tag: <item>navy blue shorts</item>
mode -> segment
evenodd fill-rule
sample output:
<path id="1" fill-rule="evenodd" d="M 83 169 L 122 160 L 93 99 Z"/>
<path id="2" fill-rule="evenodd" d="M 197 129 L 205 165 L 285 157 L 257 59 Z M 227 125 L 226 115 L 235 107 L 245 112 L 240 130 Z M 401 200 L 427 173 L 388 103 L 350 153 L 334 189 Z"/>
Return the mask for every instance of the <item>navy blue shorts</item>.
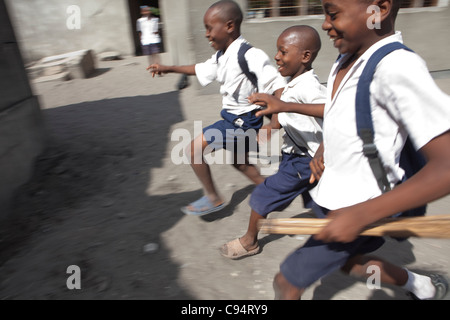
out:
<path id="1" fill-rule="evenodd" d="M 141 45 L 142 50 L 142 54 L 145 55 L 151 55 L 160 53 L 160 45 L 157 43 L 154 43 L 146 45 Z"/>
<path id="2" fill-rule="evenodd" d="M 203 135 L 206 142 L 215 150 L 225 149 L 235 153 L 247 153 L 250 151 L 258 151 L 257 135 L 259 130 L 263 124 L 263 117 L 256 117 L 254 111 L 241 115 L 234 115 L 222 110 L 221 114 L 224 119 L 204 128 L 203 129 Z"/>
<path id="3" fill-rule="evenodd" d="M 265 179 L 264 183 L 257 186 L 252 193 L 250 200 L 250 207 L 256 212 L 262 216 L 266 217 L 270 213 L 274 211 L 281 211 L 288 207 L 292 202 L 297 197 L 301 194 L 303 197 L 304 207 L 311 207 L 312 200 L 308 191 L 314 186 L 309 183 L 311 172 L 309 164 L 312 159 L 308 156 L 304 156 L 296 154 L 290 154 L 282 153 L 282 159 L 277 173 Z"/>
<path id="4" fill-rule="evenodd" d="M 344 266 L 348 259 L 356 255 L 362 255 L 376 250 L 382 246 L 385 241 L 382 237 L 360 236 L 355 241 L 348 243 L 326 243 L 316 240 L 311 236 L 304 246 L 291 253 L 281 265 L 280 270 L 283 275 L 290 283 L 298 288 L 305 289 L 321 278 L 339 269 Z M 313 203 L 313 208 L 318 218 L 325 218 L 328 210 Z"/>

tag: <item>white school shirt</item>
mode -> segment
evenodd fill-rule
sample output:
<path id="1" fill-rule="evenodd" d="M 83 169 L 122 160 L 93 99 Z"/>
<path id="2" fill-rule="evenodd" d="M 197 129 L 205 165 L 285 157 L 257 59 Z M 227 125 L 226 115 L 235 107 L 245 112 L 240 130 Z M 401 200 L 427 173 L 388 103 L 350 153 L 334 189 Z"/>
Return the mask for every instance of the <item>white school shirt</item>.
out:
<path id="1" fill-rule="evenodd" d="M 387 56 L 379 63 L 370 87 L 372 114 L 375 136 L 375 142 L 392 187 L 403 179 L 404 172 L 399 166 L 399 157 L 408 133 L 416 149 L 420 149 L 431 140 L 450 129 L 450 97 L 440 90 L 430 75 L 425 62 L 417 54 L 404 50 L 396 50 Z M 324 117 L 325 170 L 312 196 L 319 205 L 332 210 L 356 204 L 380 196 L 381 192 L 367 159 L 362 152 L 363 143 L 357 134 L 355 115 L 355 98 L 358 80 L 370 56 L 379 48 L 388 43 L 396 41 L 402 42 L 401 32 L 383 39 L 370 47 L 355 63 L 342 81 L 333 99 L 331 94 L 337 71 L 347 57 L 342 57 L 332 68 L 328 81 L 328 91 Z"/>
<path id="2" fill-rule="evenodd" d="M 251 82 L 243 72 L 238 62 L 238 52 L 242 43 L 248 42 L 241 36 L 230 45 L 222 56 L 217 60 L 217 54 L 214 54 L 209 60 L 195 65 L 195 70 L 197 78 L 201 85 L 205 86 L 216 80 L 221 84 L 220 92 L 223 97 L 222 102 L 222 108 L 233 114 L 240 115 L 260 108 L 259 106 L 250 104 L 247 98 L 256 91 Z M 286 81 L 272 64 L 266 53 L 260 49 L 253 47 L 246 52 L 245 57 L 248 63 L 249 71 L 255 73 L 258 80 L 258 92 L 272 94 L 277 90 L 282 88 L 286 85 Z"/>
<path id="3" fill-rule="evenodd" d="M 159 31 L 159 18 L 154 17 L 149 19 L 146 17 L 142 17 L 137 20 L 137 31 L 142 33 L 141 38 L 141 44 L 143 45 L 147 45 L 161 42 L 161 39 L 159 34 L 154 34 Z"/>
<path id="4" fill-rule="evenodd" d="M 284 153 L 290 153 L 305 154 L 297 146 L 306 148 L 309 154 L 313 157 L 322 141 L 322 126 L 323 120 L 319 118 L 304 115 L 296 113 L 287 113 L 283 112 L 278 114 L 278 120 L 281 125 L 288 134 L 283 135 L 284 143 L 281 149 Z M 326 96 L 327 90 L 325 86 L 321 85 L 317 76 L 312 69 L 291 80 L 286 86 L 280 99 L 286 102 L 302 103 L 307 104 L 324 104 L 326 101 Z M 295 139 L 295 143 L 291 139 Z"/>

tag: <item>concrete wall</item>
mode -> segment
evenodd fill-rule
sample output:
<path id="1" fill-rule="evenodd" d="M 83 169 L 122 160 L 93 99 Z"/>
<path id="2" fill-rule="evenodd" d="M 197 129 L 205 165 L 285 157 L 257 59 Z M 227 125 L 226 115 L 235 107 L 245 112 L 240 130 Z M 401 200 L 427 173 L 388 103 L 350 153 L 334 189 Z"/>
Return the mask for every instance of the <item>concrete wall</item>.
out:
<path id="1" fill-rule="evenodd" d="M 450 44 L 449 37 L 446 31 L 450 29 L 450 7 L 446 6 L 441 8 L 425 9 L 402 9 L 397 19 L 396 29 L 402 32 L 404 43 L 419 54 L 426 61 L 430 71 L 442 70 L 446 70 L 450 69 L 450 59 L 448 53 L 450 50 Z M 259 47 L 264 50 L 272 57 L 276 54 L 276 50 L 275 46 L 278 35 L 287 27 L 298 24 L 304 24 L 312 26 L 318 30 L 322 41 L 322 49 L 314 64 L 317 73 L 322 81 L 326 81 L 331 67 L 339 52 L 333 46 L 326 34 L 326 32 L 322 30 L 323 16 L 307 16 L 305 17 L 291 17 L 271 19 L 258 19 L 248 20 L 244 23 L 242 32 L 249 41 L 255 46 Z"/>
<path id="2" fill-rule="evenodd" d="M 12 22 L 17 35 L 25 62 L 34 61 L 47 56 L 85 49 L 91 49 L 98 53 L 108 51 L 117 51 L 122 54 L 134 54 L 135 50 L 130 18 L 128 0 L 104 0 L 100 1 L 84 0 L 6 0 Z M 77 12 L 68 9 L 74 5 L 79 8 L 80 28 L 77 28 Z M 70 26 L 75 26 L 74 30 L 67 27 L 68 21 Z"/>
<path id="3" fill-rule="evenodd" d="M 216 0 L 160 0 L 166 28 L 166 36 L 172 43 L 168 48 L 169 55 L 174 58 L 173 62 L 183 64 L 199 62 L 206 60 L 213 54 L 213 50 L 208 45 L 205 35 L 203 16 L 208 7 Z M 402 9 L 397 20 L 397 30 L 402 31 L 405 43 L 425 59 L 431 71 L 450 69 L 450 60 L 448 56 L 450 49 L 450 43 L 446 30 L 450 29 L 450 9 L 447 1 L 441 1 L 442 7 L 415 9 Z M 249 19 L 244 21 L 242 28 L 242 33 L 253 45 L 262 49 L 272 58 L 276 53 L 276 41 L 279 34 L 289 26 L 300 24 L 310 25 L 318 30 L 322 40 L 322 49 L 314 65 L 317 72 L 322 82 L 326 82 L 330 68 L 338 54 L 337 50 L 333 47 L 326 34 L 321 28 L 324 18 L 321 14 L 317 16 L 304 16 L 257 19 Z M 206 94 L 217 92 L 218 85 L 213 85 L 208 88 L 201 88 L 200 92 Z M 247 3 L 245 0 L 238 1 L 244 11 Z"/>
<path id="4" fill-rule="evenodd" d="M 4 1 L 0 0 L 0 129 L 0 219 L 4 218 L 9 212 L 11 199 L 16 189 L 30 178 L 35 158 L 42 150 L 44 137 L 43 132 L 43 127 L 38 100 L 32 93 L 24 67 L 20 51 L 7 12 Z"/>

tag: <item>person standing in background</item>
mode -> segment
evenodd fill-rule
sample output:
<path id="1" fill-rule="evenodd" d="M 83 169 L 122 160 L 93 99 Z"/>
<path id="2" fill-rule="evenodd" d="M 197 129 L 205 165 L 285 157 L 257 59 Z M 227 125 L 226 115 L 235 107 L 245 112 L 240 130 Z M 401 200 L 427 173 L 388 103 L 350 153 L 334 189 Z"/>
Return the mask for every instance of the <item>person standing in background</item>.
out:
<path id="1" fill-rule="evenodd" d="M 148 56 L 149 64 L 161 63 L 159 58 L 161 38 L 159 34 L 159 18 L 155 17 L 152 12 L 151 8 L 147 6 L 141 6 L 141 13 L 142 17 L 137 20 L 136 28 L 140 38 L 143 56 L 144 55 Z"/>

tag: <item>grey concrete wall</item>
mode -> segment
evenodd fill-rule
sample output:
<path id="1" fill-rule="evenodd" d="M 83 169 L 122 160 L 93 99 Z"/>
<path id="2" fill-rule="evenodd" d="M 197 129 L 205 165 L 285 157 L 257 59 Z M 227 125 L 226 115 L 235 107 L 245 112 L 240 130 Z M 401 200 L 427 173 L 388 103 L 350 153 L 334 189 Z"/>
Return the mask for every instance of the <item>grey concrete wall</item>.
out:
<path id="1" fill-rule="evenodd" d="M 442 70 L 446 70 L 450 69 L 450 58 L 448 54 L 450 50 L 450 44 L 449 37 L 446 31 L 450 29 L 450 7 L 447 6 L 442 8 L 424 9 L 402 9 L 397 19 L 396 29 L 402 32 L 405 44 L 417 52 L 426 61 L 430 71 Z M 326 32 L 322 30 L 323 16 L 308 16 L 306 17 L 291 17 L 271 19 L 247 20 L 243 26 L 243 33 L 248 40 L 268 53 L 270 57 L 274 57 L 276 50 L 275 46 L 278 35 L 287 27 L 298 24 L 304 24 L 312 26 L 318 30 L 322 41 L 322 49 L 315 62 L 314 67 L 322 82 L 326 82 L 331 66 L 339 53 L 333 46 L 326 34 Z"/>
<path id="2" fill-rule="evenodd" d="M 30 178 L 35 158 L 43 150 L 44 136 L 43 125 L 38 100 L 33 94 L 24 67 L 20 51 L 7 12 L 4 1 L 0 0 L 0 129 L 0 219 L 4 218 L 9 213 L 11 200 L 17 188 Z"/>
<path id="3" fill-rule="evenodd" d="M 431 71 L 450 69 L 450 59 L 448 55 L 450 48 L 450 43 L 447 31 L 450 27 L 450 9 L 447 2 L 442 8 L 402 9 L 397 19 L 397 30 L 402 31 L 405 43 L 425 59 Z M 203 61 L 210 57 L 213 53 L 205 37 L 205 31 L 203 21 L 203 16 L 206 10 L 216 0 L 160 0 L 163 5 L 162 13 L 167 23 L 171 18 L 174 24 L 180 23 L 174 36 L 170 29 L 170 25 L 166 25 L 166 36 L 171 38 L 176 43 L 179 38 L 178 46 L 174 45 L 170 46 L 168 51 L 171 56 L 179 56 L 175 62 L 192 63 Z M 330 69 L 338 54 L 336 50 L 321 27 L 324 19 L 322 15 L 316 16 L 304 16 L 257 19 L 249 19 L 244 21 L 242 28 L 242 33 L 253 45 L 262 49 L 272 58 L 276 53 L 276 41 L 279 34 L 289 26 L 300 24 L 310 25 L 318 30 L 322 40 L 322 49 L 314 65 L 317 72 L 322 82 L 326 81 Z M 200 93 L 207 94 L 217 92 L 218 85 L 213 85 L 208 88 L 201 88 Z M 245 12 L 246 0 L 237 0 L 241 7 Z M 181 56 L 190 58 L 183 61 Z M 175 54 L 172 50 L 178 50 Z"/>
<path id="4" fill-rule="evenodd" d="M 108 51 L 117 51 L 122 54 L 134 54 L 134 44 L 128 4 L 127 0 L 104 0 L 100 1 L 84 0 L 6 0 L 10 15 L 22 52 L 25 62 L 32 61 L 48 56 L 85 49 L 91 49 L 98 53 Z M 73 22 L 74 12 L 67 11 L 72 4 L 80 7 L 80 29 L 69 29 L 66 21 Z"/>

